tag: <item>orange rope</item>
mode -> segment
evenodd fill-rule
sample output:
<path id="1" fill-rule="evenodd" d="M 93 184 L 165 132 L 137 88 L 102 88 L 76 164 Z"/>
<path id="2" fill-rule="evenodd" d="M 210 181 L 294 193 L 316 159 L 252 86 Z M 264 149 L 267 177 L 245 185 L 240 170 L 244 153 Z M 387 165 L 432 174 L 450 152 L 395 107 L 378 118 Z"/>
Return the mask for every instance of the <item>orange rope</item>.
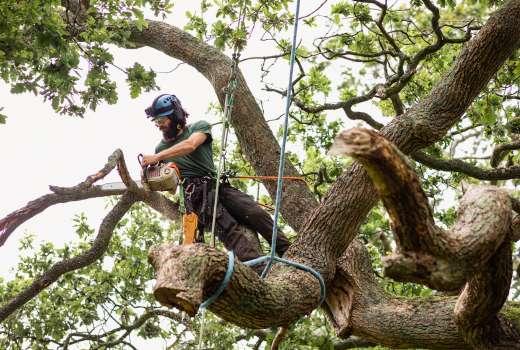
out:
<path id="1" fill-rule="evenodd" d="M 279 178 L 276 176 L 230 176 L 230 178 L 244 179 L 263 180 L 276 180 Z M 303 177 L 295 176 L 284 176 L 281 178 L 289 180 L 296 180 L 305 182 L 305 180 Z"/>

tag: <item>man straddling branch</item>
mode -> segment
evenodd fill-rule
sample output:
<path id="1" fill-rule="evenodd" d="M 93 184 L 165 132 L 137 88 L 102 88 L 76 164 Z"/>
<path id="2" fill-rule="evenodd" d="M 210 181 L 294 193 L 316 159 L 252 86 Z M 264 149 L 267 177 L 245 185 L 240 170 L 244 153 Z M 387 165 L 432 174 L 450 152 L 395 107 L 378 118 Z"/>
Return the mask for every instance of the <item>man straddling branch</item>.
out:
<path id="1" fill-rule="evenodd" d="M 199 233 L 211 228 L 214 201 L 216 172 L 212 155 L 212 146 L 211 125 L 207 122 L 202 120 L 191 124 L 186 124 L 187 113 L 183 108 L 179 99 L 175 95 L 163 94 L 155 98 L 150 107 L 145 110 L 146 114 L 155 124 L 163 134 L 163 138 L 156 147 L 154 155 L 143 155 L 143 165 L 150 165 L 159 162 L 174 162 L 177 166 L 183 179 L 184 197 L 184 202 L 187 213 L 196 213 L 198 220 L 198 227 Z M 238 258 L 242 261 L 254 259 L 262 255 L 257 244 L 249 240 L 239 226 L 243 225 L 259 233 L 271 244 L 273 221 L 269 214 L 258 205 L 252 197 L 231 186 L 227 181 L 222 181 L 219 188 L 219 200 L 217 208 L 216 229 L 216 234 L 228 250 L 233 250 Z M 283 234 L 277 233 L 276 253 L 281 256 L 289 248 L 289 242 Z"/>

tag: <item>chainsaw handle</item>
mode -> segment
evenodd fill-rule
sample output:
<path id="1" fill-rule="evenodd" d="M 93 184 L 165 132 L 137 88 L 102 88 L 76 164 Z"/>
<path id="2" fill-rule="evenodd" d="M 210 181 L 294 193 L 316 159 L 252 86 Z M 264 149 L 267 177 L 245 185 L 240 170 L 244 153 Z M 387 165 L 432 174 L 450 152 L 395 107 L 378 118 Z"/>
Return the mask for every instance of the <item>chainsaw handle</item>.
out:
<path id="1" fill-rule="evenodd" d="M 147 167 L 146 165 L 143 165 L 143 162 L 144 156 L 141 152 L 139 155 L 138 153 L 137 159 L 139 163 L 143 169 Z"/>
<path id="2" fill-rule="evenodd" d="M 156 166 L 162 163 L 162 161 L 159 161 L 153 164 L 143 165 L 144 156 L 141 152 L 137 157 L 139 163 L 143 169 L 148 168 L 146 167 Z"/>

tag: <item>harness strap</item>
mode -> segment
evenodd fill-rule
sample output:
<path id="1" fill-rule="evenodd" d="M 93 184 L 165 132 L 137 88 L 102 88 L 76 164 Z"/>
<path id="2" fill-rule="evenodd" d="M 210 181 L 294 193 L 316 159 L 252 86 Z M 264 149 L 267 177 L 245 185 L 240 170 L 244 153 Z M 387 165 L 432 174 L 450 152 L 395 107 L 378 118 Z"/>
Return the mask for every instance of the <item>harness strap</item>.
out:
<path id="1" fill-rule="evenodd" d="M 186 213 L 185 200 L 185 195 L 183 183 L 184 183 L 184 179 L 183 179 L 179 187 L 179 210 L 181 214 L 182 214 Z"/>

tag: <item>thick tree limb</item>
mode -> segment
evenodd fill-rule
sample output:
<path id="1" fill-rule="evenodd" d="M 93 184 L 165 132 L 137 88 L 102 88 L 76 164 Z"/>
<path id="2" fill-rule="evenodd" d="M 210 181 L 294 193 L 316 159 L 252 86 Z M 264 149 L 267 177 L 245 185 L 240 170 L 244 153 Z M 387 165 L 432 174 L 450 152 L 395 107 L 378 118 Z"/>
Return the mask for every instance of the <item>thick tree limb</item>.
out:
<path id="1" fill-rule="evenodd" d="M 453 316 L 453 311 L 457 302 L 458 296 L 437 296 L 407 300 L 401 297 L 393 297 L 383 290 L 373 274 L 369 255 L 366 249 L 360 241 L 354 240 L 345 253 L 338 261 L 337 277 L 329 290 L 326 309 L 330 319 L 338 334 L 346 338 L 351 334 L 372 342 L 393 348 L 463 349 L 473 348 L 466 343 L 458 329 Z M 511 332 L 510 315 L 518 310 L 516 303 L 506 303 L 504 310 L 497 317 L 502 320 L 500 333 Z M 514 326 L 520 330 L 520 321 Z"/>
<path id="2" fill-rule="evenodd" d="M 235 262 L 234 272 L 228 286 L 217 300 L 208 308 L 225 320 L 246 328 L 262 329 L 274 326 L 285 326 L 295 319 L 305 310 L 312 310 L 312 305 L 319 301 L 319 285 L 315 278 L 308 273 L 302 272 L 293 277 L 288 282 L 279 278 L 262 280 L 253 269 L 239 262 Z M 162 304 L 169 307 L 176 307 L 194 316 L 202 302 L 211 296 L 221 283 L 224 277 L 228 260 L 227 254 L 216 249 L 202 244 L 197 244 L 185 246 L 178 246 L 171 244 L 166 244 L 152 248 L 149 254 L 149 260 L 156 270 L 156 284 L 154 288 L 154 296 Z M 287 307 L 293 298 L 301 296 L 309 286 L 315 286 L 314 297 L 304 304 L 295 308 Z M 274 320 L 273 313 L 277 316 Z"/>
<path id="3" fill-rule="evenodd" d="M 471 277 L 460 295 L 455 306 L 455 321 L 462 332 L 466 342 L 476 348 L 503 349 L 520 349 L 520 330 L 511 324 L 509 320 L 498 315 L 508 296 L 512 275 L 511 243 L 508 239 L 500 247 L 490 261 Z"/>
<path id="4" fill-rule="evenodd" d="M 353 129 L 340 133 L 335 142 L 336 150 L 352 156 L 362 163 L 370 177 L 389 214 L 392 228 L 396 236 L 398 254 L 385 259 L 385 272 L 394 279 L 424 283 L 433 288 L 443 290 L 455 290 L 465 283 L 468 275 L 484 266 L 510 234 L 511 228 L 511 203 L 507 193 L 494 187 L 470 188 L 462 198 L 457 221 L 451 230 L 446 231 L 436 226 L 428 200 L 421 187 L 418 177 L 393 145 L 375 132 L 367 129 Z"/>
<path id="5" fill-rule="evenodd" d="M 497 315 L 507 298 L 511 281 L 512 271 L 510 235 L 511 229 L 511 205 L 507 193 L 491 187 L 472 189 L 466 192 L 461 204 L 457 221 L 451 231 L 444 231 L 434 225 L 432 213 L 417 176 L 400 155 L 397 149 L 374 131 L 363 129 L 351 129 L 340 134 L 336 141 L 345 153 L 354 157 L 363 164 L 372 180 L 389 214 L 401 258 L 401 267 L 404 271 L 403 260 L 414 268 L 405 272 L 412 281 L 419 281 L 434 287 L 458 287 L 457 282 L 466 284 L 455 306 L 455 320 L 467 343 L 475 347 L 498 348 L 520 348 L 520 330 L 508 325 L 507 321 L 501 323 Z M 394 268 L 393 272 L 400 271 Z"/>

